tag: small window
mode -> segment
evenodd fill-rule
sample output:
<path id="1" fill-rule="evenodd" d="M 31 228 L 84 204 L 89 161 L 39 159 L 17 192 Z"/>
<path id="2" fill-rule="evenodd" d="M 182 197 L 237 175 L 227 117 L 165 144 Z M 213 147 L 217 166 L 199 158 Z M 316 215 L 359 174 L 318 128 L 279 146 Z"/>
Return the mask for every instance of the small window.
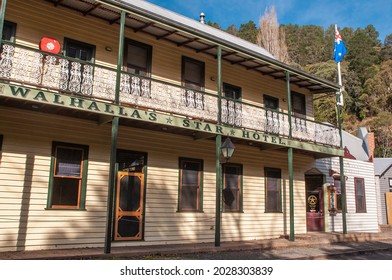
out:
<path id="1" fill-rule="evenodd" d="M 266 212 L 281 212 L 281 171 L 280 169 L 270 168 L 265 168 L 265 194 L 266 198 L 265 205 Z"/>
<path id="2" fill-rule="evenodd" d="M 179 162 L 180 164 L 180 173 L 179 200 L 179 211 L 202 211 L 202 179 L 203 165 L 203 161 L 198 159 L 188 159 L 180 158 Z"/>
<path id="3" fill-rule="evenodd" d="M 241 100 L 242 94 L 242 92 L 241 87 L 240 87 L 225 83 L 223 83 L 223 89 L 224 95 L 227 99 L 228 98 L 235 100 Z"/>
<path id="4" fill-rule="evenodd" d="M 95 46 L 82 42 L 66 38 L 65 37 L 64 44 L 65 56 L 78 59 L 84 61 L 90 62 L 94 62 L 95 50 Z"/>
<path id="5" fill-rule="evenodd" d="M 306 100 L 305 95 L 300 93 L 294 92 L 291 93 L 292 112 L 304 115 L 306 115 Z"/>
<path id="6" fill-rule="evenodd" d="M 2 40 L 6 40 L 8 41 L 15 42 L 16 24 L 12 22 L 6 21 L 4 21 L 2 37 Z"/>
<path id="7" fill-rule="evenodd" d="M 124 59 L 125 61 L 126 71 L 136 74 L 140 75 L 149 76 L 151 72 L 152 58 L 152 47 L 149 45 L 129 39 L 127 39 L 125 43 L 125 54 Z"/>
<path id="8" fill-rule="evenodd" d="M 52 161 L 49 188 L 48 208 L 59 208 L 84 209 L 85 205 L 85 198 L 87 174 L 88 146 L 71 144 L 66 143 L 54 142 L 52 149 Z"/>
<path id="9" fill-rule="evenodd" d="M 392 178 L 389 178 L 388 182 L 389 180 L 389 191 L 392 192 Z"/>
<path id="10" fill-rule="evenodd" d="M 224 211 L 242 211 L 242 166 L 238 164 L 228 164 L 223 164 L 223 193 Z"/>
<path id="11" fill-rule="evenodd" d="M 354 178 L 355 196 L 356 208 L 356 212 L 359 213 L 366 213 L 366 207 L 365 188 L 364 179 L 362 178 Z"/>
<path id="12" fill-rule="evenodd" d="M 186 57 L 182 57 L 182 82 L 183 86 L 198 90 L 202 90 L 204 87 L 204 80 L 205 66 L 204 62 L 203 62 Z"/>
<path id="13" fill-rule="evenodd" d="M 340 178 L 338 179 L 334 179 L 334 183 L 336 199 L 335 200 L 335 206 L 336 210 L 341 211 L 342 209 L 342 198 L 341 187 L 341 183 Z"/>
<path id="14" fill-rule="evenodd" d="M 278 98 L 267 95 L 264 95 L 263 97 L 264 107 L 268 109 L 274 110 L 278 110 L 279 108 L 279 100 Z"/>

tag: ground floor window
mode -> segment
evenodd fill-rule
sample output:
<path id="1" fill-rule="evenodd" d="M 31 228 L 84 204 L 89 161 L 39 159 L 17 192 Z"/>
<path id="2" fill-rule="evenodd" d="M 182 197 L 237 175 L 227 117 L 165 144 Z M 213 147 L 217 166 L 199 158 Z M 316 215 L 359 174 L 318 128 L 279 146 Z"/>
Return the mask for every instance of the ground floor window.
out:
<path id="1" fill-rule="evenodd" d="M 87 175 L 88 146 L 57 142 L 53 142 L 52 147 L 52 156 L 50 178 L 49 182 L 48 203 L 47 208 L 84 209 L 85 207 L 85 199 Z"/>
<path id="2" fill-rule="evenodd" d="M 359 213 L 365 213 L 366 211 L 366 205 L 365 190 L 365 186 L 364 179 L 362 178 L 354 178 L 355 196 L 356 208 L 356 212 Z"/>
<path id="3" fill-rule="evenodd" d="M 236 212 L 242 211 L 242 165 L 238 164 L 227 163 L 223 165 L 223 193 L 224 211 L 231 211 Z"/>
<path id="4" fill-rule="evenodd" d="M 281 197 L 281 169 L 271 168 L 265 168 L 265 211 L 268 212 L 282 212 Z"/>
<path id="5" fill-rule="evenodd" d="M 179 204 L 178 211 L 202 211 L 202 199 L 203 165 L 203 161 L 199 159 L 193 159 L 179 158 L 179 169 L 180 173 L 179 186 Z"/>

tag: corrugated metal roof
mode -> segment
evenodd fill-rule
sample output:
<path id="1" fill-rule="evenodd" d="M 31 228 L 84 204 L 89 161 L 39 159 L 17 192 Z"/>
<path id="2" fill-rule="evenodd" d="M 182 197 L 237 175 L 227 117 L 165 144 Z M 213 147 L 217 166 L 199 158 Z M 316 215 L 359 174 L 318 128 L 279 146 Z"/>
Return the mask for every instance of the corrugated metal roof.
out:
<path id="1" fill-rule="evenodd" d="M 378 176 L 382 176 L 387 170 L 388 169 L 392 166 L 392 158 L 374 158 L 375 175 Z"/>
<path id="2" fill-rule="evenodd" d="M 364 161 L 368 161 L 369 157 L 366 151 L 365 151 L 363 143 L 364 143 L 364 140 L 344 131 L 342 131 L 343 141 L 343 146 L 347 147 L 347 148 L 352 156 L 353 155 L 356 159 L 357 160 Z"/>

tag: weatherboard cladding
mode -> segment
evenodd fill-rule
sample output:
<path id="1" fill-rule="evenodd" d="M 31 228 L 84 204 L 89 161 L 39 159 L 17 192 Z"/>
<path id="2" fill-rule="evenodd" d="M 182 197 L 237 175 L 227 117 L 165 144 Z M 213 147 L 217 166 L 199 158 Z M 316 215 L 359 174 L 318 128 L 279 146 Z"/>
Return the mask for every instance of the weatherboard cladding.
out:
<path id="1" fill-rule="evenodd" d="M 374 158 L 375 172 L 375 177 L 377 190 L 378 194 L 379 214 L 379 220 L 380 224 L 387 224 L 387 219 L 386 204 L 385 193 L 390 191 L 389 182 L 389 178 L 392 178 L 392 158 Z"/>
<path id="2" fill-rule="evenodd" d="M 48 115 L 43 113 L 10 108 L 0 107 L 0 114 L 8 118 L 0 118 L 0 125 L 4 139 L 0 172 L 0 208 L 3 218 L 0 219 L 0 251 L 81 247 L 102 247 L 104 243 L 107 207 L 107 188 L 110 152 L 111 124 L 97 126 L 90 121 L 56 115 Z M 142 245 L 201 242 L 214 242 L 216 177 L 215 172 L 215 142 L 207 140 L 194 141 L 183 136 L 127 127 L 120 127 L 118 148 L 146 152 L 148 156 L 145 219 L 145 237 L 143 242 L 113 243 L 113 246 L 131 246 Z M 243 164 L 243 213 L 222 213 L 222 240 L 251 240 L 267 238 L 276 238 L 283 234 L 288 234 L 289 206 L 289 184 L 287 168 L 281 163 L 287 161 L 287 154 L 275 151 L 261 151 L 257 148 L 239 145 L 231 162 Z M 85 211 L 65 210 L 46 210 L 52 141 L 89 145 L 89 156 L 86 201 Z M 202 159 L 204 163 L 203 202 L 203 212 L 197 213 L 178 212 L 178 157 Z M 303 179 L 304 166 L 310 165 L 314 158 L 301 155 L 295 157 L 294 178 L 294 209 L 296 218 L 295 229 L 298 234 L 306 232 L 306 224 L 304 203 L 305 187 Z M 283 213 L 265 213 L 264 167 L 282 168 L 282 185 Z"/>

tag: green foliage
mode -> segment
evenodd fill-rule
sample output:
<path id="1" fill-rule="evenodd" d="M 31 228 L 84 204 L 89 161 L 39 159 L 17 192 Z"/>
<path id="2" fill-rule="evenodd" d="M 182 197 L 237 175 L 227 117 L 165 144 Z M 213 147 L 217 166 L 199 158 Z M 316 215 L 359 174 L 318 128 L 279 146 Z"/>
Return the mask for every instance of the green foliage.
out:
<path id="1" fill-rule="evenodd" d="M 256 43 L 257 33 L 257 27 L 255 23 L 251 20 L 249 22 L 245 24 L 241 24 L 238 32 L 238 36 L 243 39 L 253 43 Z"/>
<path id="2" fill-rule="evenodd" d="M 373 25 L 369 24 L 364 29 L 360 28 L 354 29 L 350 27 L 339 28 L 339 31 L 347 48 L 347 53 L 341 64 L 342 83 L 344 88 L 344 99 L 345 105 L 342 112 L 343 128 L 353 132 L 359 127 L 369 124 L 371 128 L 375 133 L 377 146 L 376 151 L 376 156 L 392 156 L 392 34 L 387 35 L 383 43 L 378 39 L 379 33 Z M 333 54 L 335 30 L 335 26 L 331 25 L 326 29 L 320 26 L 310 25 L 302 26 L 290 24 L 281 26 L 285 32 L 287 47 L 292 66 L 299 68 L 336 83 L 338 82 L 337 65 L 333 59 Z M 336 123 L 336 105 L 335 94 L 327 95 L 319 94 L 314 97 L 315 115 L 316 120 L 325 122 Z M 256 42 L 257 28 L 253 20 L 241 25 L 238 31 L 233 24 L 226 31 L 254 43 Z"/>
<path id="3" fill-rule="evenodd" d="M 378 157 L 392 157 L 392 112 L 381 112 L 378 116 L 372 119 L 369 123 L 371 128 L 375 134 L 376 143 L 375 156 Z"/>

